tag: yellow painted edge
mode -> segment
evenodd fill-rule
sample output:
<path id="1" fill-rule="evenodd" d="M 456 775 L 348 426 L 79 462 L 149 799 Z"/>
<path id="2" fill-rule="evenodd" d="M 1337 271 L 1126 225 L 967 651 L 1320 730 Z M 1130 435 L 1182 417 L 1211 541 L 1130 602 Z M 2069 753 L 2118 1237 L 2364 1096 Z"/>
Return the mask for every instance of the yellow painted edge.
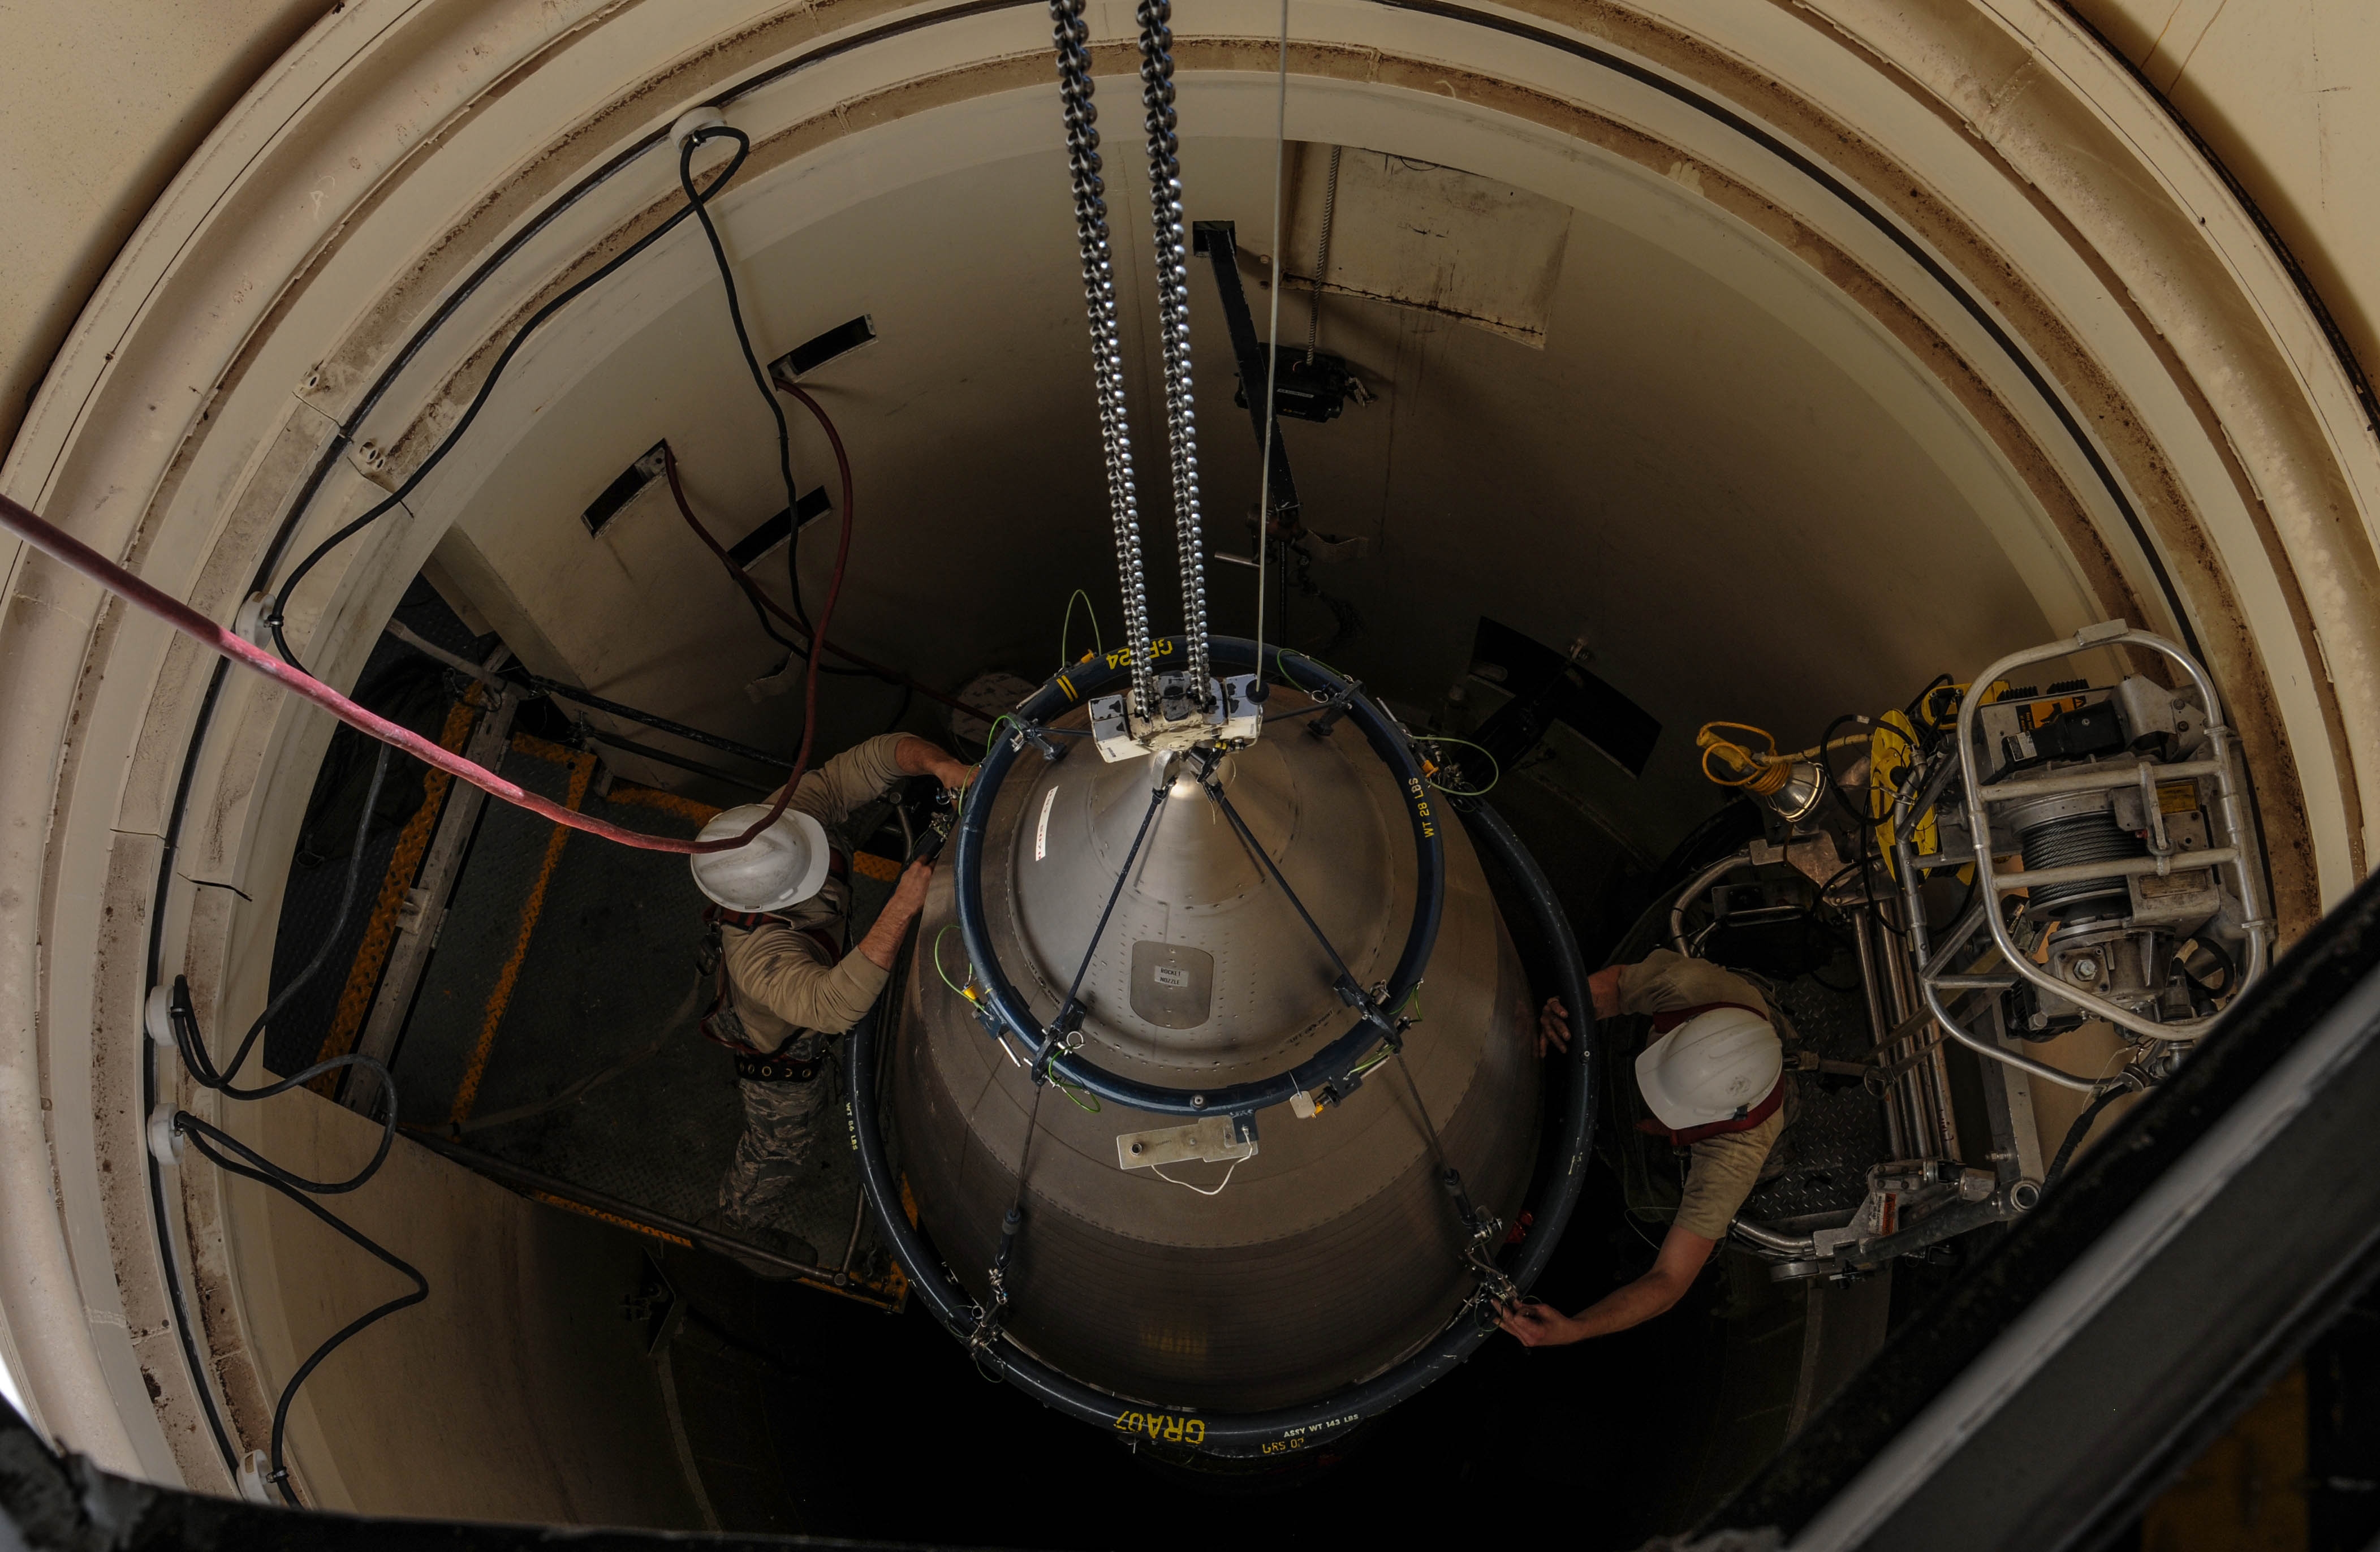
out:
<path id="1" fill-rule="evenodd" d="M 532 1199 L 615 1225 L 647 1236 L 688 1248 L 694 1248 L 692 1240 L 551 1193 L 533 1191 L 528 1194 Z"/>
<path id="2" fill-rule="evenodd" d="M 674 814 L 699 824 L 705 823 L 723 810 L 683 795 L 631 783 L 616 782 L 603 800 L 610 803 L 641 806 Z"/>
<path id="3" fill-rule="evenodd" d="M 480 1034 L 450 1110 L 450 1122 L 458 1125 L 468 1120 L 490 1060 L 495 1037 L 519 977 L 551 880 L 557 868 L 570 830 L 557 823 L 550 836 L 540 867 L 525 902 L 514 947 L 501 969 L 485 1008 Z M 572 755 L 572 769 L 565 806 L 575 812 L 582 806 L 597 761 L 593 755 Z"/>
<path id="4" fill-rule="evenodd" d="M 340 998 L 332 1025 L 314 1060 L 327 1061 L 350 1051 L 367 1016 L 394 939 L 400 912 L 433 832 L 453 778 L 434 769 L 425 773 L 425 800 L 400 834 Z M 478 685 L 450 709 L 439 738 L 443 748 L 457 753 L 465 746 L 477 715 Z M 342 1074 L 335 1072 L 321 1075 L 309 1086 L 330 1095 Z"/>

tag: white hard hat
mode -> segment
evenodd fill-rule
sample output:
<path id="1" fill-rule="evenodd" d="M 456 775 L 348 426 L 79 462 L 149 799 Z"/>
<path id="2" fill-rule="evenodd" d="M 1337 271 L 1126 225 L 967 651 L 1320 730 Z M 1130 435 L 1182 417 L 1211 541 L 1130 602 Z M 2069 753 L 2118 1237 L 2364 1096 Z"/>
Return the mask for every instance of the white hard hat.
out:
<path id="1" fill-rule="evenodd" d="M 707 897 L 722 907 L 745 914 L 778 911 L 815 895 L 822 887 L 830 867 L 830 844 L 821 824 L 813 817 L 788 807 L 771 827 L 742 846 L 711 853 L 697 853 L 689 858 L 695 883 Z M 750 804 L 721 811 L 704 825 L 698 838 L 705 842 L 738 837 L 769 815 L 771 805 Z"/>
<path id="2" fill-rule="evenodd" d="M 1640 1090 L 1654 1117 L 1670 1131 L 1679 1132 L 1742 1116 L 1766 1099 L 1783 1073 L 1782 1046 L 1768 1020 L 1745 1008 L 1719 1007 L 1699 1013 L 1654 1041 L 1636 1059 L 1635 1071 Z"/>

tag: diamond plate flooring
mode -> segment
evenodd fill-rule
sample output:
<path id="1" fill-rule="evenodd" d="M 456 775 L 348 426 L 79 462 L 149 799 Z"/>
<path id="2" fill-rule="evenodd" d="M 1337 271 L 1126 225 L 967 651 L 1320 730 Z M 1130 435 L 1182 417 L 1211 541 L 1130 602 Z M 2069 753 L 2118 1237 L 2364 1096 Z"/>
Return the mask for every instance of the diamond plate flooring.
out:
<path id="1" fill-rule="evenodd" d="M 1798 1079 L 1799 1112 L 1780 1138 L 1779 1155 L 1786 1164 L 1782 1173 L 1758 1186 L 1745 1205 L 1744 1216 L 1760 1221 L 1799 1224 L 1816 1219 L 1837 1218 L 1856 1208 L 1864 1196 L 1866 1168 L 1884 1159 L 1888 1150 L 1881 1101 L 1856 1083 L 1803 1073 Z M 1872 1042 L 1863 993 L 1839 991 L 1808 975 L 1778 986 L 1778 997 L 1803 1046 L 1828 1060 L 1863 1061 Z M 1835 984 L 1856 983 L 1857 966 L 1846 953 L 1827 968 Z"/>

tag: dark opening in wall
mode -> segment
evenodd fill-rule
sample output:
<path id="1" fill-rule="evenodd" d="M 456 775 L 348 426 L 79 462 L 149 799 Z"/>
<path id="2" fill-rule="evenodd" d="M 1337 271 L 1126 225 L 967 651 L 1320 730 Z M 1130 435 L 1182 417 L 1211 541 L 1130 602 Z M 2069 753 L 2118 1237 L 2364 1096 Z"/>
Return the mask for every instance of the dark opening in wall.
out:
<path id="1" fill-rule="evenodd" d="M 804 529 L 831 511 L 832 503 L 822 486 L 803 494 L 796 509 L 779 511 L 730 548 L 729 554 L 738 566 L 747 570 L 795 531 L 796 522 Z"/>
<path id="2" fill-rule="evenodd" d="M 590 535 L 600 534 L 612 518 L 648 484 L 663 474 L 666 443 L 659 441 L 609 484 L 585 510 L 582 516 Z"/>
<path id="3" fill-rule="evenodd" d="M 796 380 L 831 361 L 873 341 L 877 337 L 870 316 L 861 315 L 812 337 L 771 363 L 772 371 Z"/>

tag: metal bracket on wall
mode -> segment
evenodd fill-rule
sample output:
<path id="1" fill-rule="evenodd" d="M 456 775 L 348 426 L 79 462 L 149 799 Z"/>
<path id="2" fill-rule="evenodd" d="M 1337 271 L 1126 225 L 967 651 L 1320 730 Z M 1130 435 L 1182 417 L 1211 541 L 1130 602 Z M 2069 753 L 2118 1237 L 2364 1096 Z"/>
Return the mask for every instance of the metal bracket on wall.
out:
<path id="1" fill-rule="evenodd" d="M 402 1034 L 486 798 L 480 788 L 458 782 L 452 785 L 420 871 L 401 909 L 395 942 L 357 1048 L 358 1053 L 388 1064 Z M 498 770 L 510 743 L 510 731 L 521 697 L 509 686 L 497 692 L 486 708 L 463 751 L 464 758 L 492 770 Z M 339 1099 L 342 1104 L 367 1116 L 376 1113 L 383 1086 L 370 1068 L 356 1067 Z"/>

